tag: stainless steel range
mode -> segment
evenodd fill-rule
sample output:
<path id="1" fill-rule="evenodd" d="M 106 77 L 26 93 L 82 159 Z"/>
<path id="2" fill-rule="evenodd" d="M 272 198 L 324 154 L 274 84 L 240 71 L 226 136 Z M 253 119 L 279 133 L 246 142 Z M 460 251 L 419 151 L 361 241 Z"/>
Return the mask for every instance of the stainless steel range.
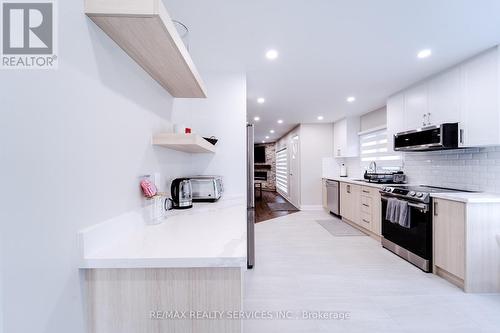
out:
<path id="1" fill-rule="evenodd" d="M 430 272 L 432 268 L 432 221 L 433 207 L 431 193 L 463 192 L 460 190 L 427 186 L 388 186 L 381 189 L 382 209 L 382 246 L 398 255 L 426 272 Z M 405 224 L 397 223 L 391 216 L 390 211 L 395 208 L 393 207 L 398 204 L 404 214 Z"/>

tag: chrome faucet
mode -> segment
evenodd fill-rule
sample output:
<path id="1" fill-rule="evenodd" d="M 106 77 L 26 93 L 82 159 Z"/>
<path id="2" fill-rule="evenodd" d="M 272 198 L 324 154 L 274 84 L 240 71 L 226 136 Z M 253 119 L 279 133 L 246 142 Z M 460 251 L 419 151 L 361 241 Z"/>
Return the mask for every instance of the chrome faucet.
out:
<path id="1" fill-rule="evenodd" d="M 375 161 L 372 161 L 369 166 L 369 170 L 374 173 L 378 172 L 377 171 L 377 165 Z"/>

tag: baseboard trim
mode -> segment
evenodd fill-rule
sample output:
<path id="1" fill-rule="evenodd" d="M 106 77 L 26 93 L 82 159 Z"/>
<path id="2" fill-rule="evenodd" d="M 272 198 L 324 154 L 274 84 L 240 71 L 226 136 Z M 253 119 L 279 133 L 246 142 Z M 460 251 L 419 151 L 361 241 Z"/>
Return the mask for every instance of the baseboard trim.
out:
<path id="1" fill-rule="evenodd" d="M 434 266 L 434 274 L 446 280 L 456 286 L 465 291 L 465 285 L 464 280 L 457 276 L 443 269 L 438 266 Z"/>
<path id="2" fill-rule="evenodd" d="M 382 237 L 374 233 L 370 230 L 366 229 L 351 221 L 347 219 L 343 218 L 342 217 L 342 221 L 348 224 L 369 236 L 378 242 L 380 242 L 381 244 Z"/>
<path id="3" fill-rule="evenodd" d="M 321 205 L 301 205 L 300 208 L 300 210 L 309 211 L 319 211 L 324 210 L 323 206 Z"/>

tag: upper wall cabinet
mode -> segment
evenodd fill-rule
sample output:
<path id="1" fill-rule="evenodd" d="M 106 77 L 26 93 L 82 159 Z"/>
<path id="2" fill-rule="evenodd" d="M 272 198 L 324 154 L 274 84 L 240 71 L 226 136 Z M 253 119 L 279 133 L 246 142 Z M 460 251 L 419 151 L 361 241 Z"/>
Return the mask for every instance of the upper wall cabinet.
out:
<path id="1" fill-rule="evenodd" d="M 499 75 L 499 53 L 497 47 L 495 50 L 483 54 L 465 63 L 461 66 L 463 87 L 462 103 L 463 111 L 463 121 L 464 142 L 466 146 L 479 146 L 500 144 L 500 117 L 499 98 L 500 94 Z"/>
<path id="2" fill-rule="evenodd" d="M 456 122 L 460 123 L 460 145 L 464 147 L 495 145 L 500 145 L 500 72 L 499 68 L 500 54 L 498 47 L 481 54 L 446 71 L 413 86 L 389 98 L 387 103 L 388 133 L 391 138 L 393 134 L 428 126 Z"/>
<path id="3" fill-rule="evenodd" d="M 161 0 L 85 0 L 85 13 L 132 58 L 162 86 L 174 97 L 187 98 L 206 98 L 206 92 L 203 82 L 186 48 Z"/>
<path id="4" fill-rule="evenodd" d="M 453 68 L 436 77 L 432 78 L 427 85 L 428 93 L 428 104 L 427 123 L 430 125 L 435 125 L 444 123 L 461 122 L 462 120 L 460 104 L 461 94 L 461 72 L 459 68 Z"/>
<path id="5" fill-rule="evenodd" d="M 339 158 L 350 157 L 354 157 L 359 156 L 359 139 L 358 135 L 360 128 L 360 117 L 348 117 L 334 123 L 334 157 Z"/>
<path id="6" fill-rule="evenodd" d="M 399 93 L 389 98 L 387 102 L 387 130 L 388 148 L 393 152 L 394 142 L 394 138 L 393 134 L 403 131 L 405 127 L 405 97 L 403 93 Z"/>
<path id="7" fill-rule="evenodd" d="M 421 84 L 407 90 L 405 93 L 405 128 L 410 130 L 428 125 L 428 93 L 427 84 Z"/>

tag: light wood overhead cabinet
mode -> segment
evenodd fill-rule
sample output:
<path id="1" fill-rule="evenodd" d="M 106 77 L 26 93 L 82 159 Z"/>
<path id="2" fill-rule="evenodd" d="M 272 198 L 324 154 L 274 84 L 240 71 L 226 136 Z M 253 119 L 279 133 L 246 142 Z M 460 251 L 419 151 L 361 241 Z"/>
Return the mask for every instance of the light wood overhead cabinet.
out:
<path id="1" fill-rule="evenodd" d="M 387 118 L 389 142 L 389 147 L 393 148 L 393 134 L 433 125 L 439 125 L 445 123 L 459 123 L 460 132 L 459 147 L 473 147 L 493 145 L 500 145 L 500 52 L 498 46 L 441 73 L 423 81 L 390 97 L 387 102 Z"/>
<path id="2" fill-rule="evenodd" d="M 434 198 L 433 213 L 433 268 L 434 273 L 448 280 L 468 292 L 487 293 L 500 293 L 500 245 L 495 237 L 500 234 L 500 203 L 466 203 Z"/>
<path id="3" fill-rule="evenodd" d="M 206 98 L 206 90 L 203 82 L 193 62 L 170 17 L 161 0 L 85 0 L 85 14 L 90 18 L 130 56 L 163 87 L 174 97 L 189 98 Z"/>

